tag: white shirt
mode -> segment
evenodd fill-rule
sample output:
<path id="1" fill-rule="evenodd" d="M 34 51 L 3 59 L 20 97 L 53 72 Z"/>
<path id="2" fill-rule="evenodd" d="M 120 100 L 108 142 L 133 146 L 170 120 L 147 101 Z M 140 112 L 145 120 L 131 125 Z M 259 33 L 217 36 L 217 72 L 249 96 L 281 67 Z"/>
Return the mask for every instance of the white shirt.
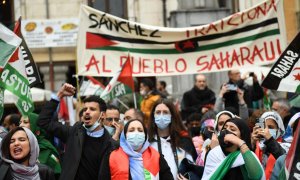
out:
<path id="1" fill-rule="evenodd" d="M 170 140 L 170 136 L 166 139 L 160 137 L 161 143 L 161 147 L 162 153 L 170 168 L 173 175 L 174 179 L 177 179 L 177 167 L 171 144 L 171 143 L 167 141 Z M 178 161 L 179 165 L 183 159 L 186 158 L 193 162 L 195 162 L 194 161 L 191 155 L 186 152 L 181 148 L 177 147 L 176 149 L 177 151 Z M 151 145 L 151 147 L 155 148 L 158 152 L 158 143 L 156 142 L 152 142 Z M 157 137 L 154 138 L 157 139 Z"/>

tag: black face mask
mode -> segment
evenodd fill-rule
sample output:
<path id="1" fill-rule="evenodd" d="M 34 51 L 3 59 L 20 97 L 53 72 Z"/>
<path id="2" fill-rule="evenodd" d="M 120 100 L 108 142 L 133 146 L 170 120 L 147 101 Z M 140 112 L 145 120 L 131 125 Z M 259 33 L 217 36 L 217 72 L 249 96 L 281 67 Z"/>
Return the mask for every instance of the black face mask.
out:
<path id="1" fill-rule="evenodd" d="M 199 136 L 200 134 L 200 127 L 193 127 L 189 128 L 189 130 L 190 132 L 192 137 Z"/>
<path id="2" fill-rule="evenodd" d="M 211 139 L 213 134 L 213 132 L 209 131 L 208 128 L 205 128 L 203 132 L 204 139 L 206 140 L 207 139 Z"/>
<path id="3" fill-rule="evenodd" d="M 235 134 L 225 129 L 226 130 L 223 130 L 221 131 L 219 137 L 218 135 L 218 140 L 221 147 L 222 148 L 228 148 L 233 146 L 233 144 L 228 142 L 229 143 L 225 143 L 224 140 L 224 138 L 226 134 L 231 134 L 235 135 Z"/>

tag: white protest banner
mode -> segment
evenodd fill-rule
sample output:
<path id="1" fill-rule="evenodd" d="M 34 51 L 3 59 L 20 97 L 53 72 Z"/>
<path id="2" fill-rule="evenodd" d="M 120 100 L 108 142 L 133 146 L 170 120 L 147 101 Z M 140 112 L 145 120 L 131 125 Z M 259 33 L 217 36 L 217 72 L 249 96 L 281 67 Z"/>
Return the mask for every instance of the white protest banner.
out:
<path id="1" fill-rule="evenodd" d="M 165 76 L 209 72 L 224 71 L 233 68 L 247 67 L 263 65 L 273 63 L 279 56 L 286 46 L 286 39 L 285 26 L 283 12 L 283 0 L 268 0 L 250 9 L 235 14 L 207 25 L 185 28 L 167 28 L 151 26 L 125 20 L 83 5 L 80 11 L 80 21 L 78 38 L 77 55 L 78 75 L 103 76 L 113 76 L 120 68 L 127 58 L 129 52 L 133 72 L 133 76 Z"/>

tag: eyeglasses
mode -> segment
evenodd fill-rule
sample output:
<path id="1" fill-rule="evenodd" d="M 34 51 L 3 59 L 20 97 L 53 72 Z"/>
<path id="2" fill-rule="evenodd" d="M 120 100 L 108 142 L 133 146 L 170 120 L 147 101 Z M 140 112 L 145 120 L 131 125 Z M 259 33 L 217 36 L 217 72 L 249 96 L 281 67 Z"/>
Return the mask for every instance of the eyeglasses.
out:
<path id="1" fill-rule="evenodd" d="M 124 119 L 124 120 L 128 120 L 127 121 L 131 119 L 133 119 L 133 118 L 129 116 L 125 116 Z"/>
<path id="2" fill-rule="evenodd" d="M 111 117 L 105 119 L 110 122 L 114 120 L 115 122 L 119 122 L 120 119 L 118 118 L 109 118 Z"/>

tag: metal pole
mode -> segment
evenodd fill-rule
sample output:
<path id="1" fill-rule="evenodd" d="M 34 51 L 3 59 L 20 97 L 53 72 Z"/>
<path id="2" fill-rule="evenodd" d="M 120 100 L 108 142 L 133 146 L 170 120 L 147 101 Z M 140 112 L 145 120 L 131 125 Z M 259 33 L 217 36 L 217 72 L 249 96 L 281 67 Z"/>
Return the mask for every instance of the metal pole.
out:
<path id="1" fill-rule="evenodd" d="M 167 25 L 167 17 L 166 4 L 166 0 L 162 0 L 163 6 L 163 24 L 165 28 Z"/>
<path id="2" fill-rule="evenodd" d="M 53 63 L 52 48 L 50 47 L 48 48 L 49 62 L 49 73 L 50 87 L 51 91 L 54 91 L 55 87 L 54 86 L 54 68 Z M 46 5 L 46 18 L 48 19 L 50 18 L 49 5 L 49 0 L 45 0 L 46 2 L 45 1 Z"/>

